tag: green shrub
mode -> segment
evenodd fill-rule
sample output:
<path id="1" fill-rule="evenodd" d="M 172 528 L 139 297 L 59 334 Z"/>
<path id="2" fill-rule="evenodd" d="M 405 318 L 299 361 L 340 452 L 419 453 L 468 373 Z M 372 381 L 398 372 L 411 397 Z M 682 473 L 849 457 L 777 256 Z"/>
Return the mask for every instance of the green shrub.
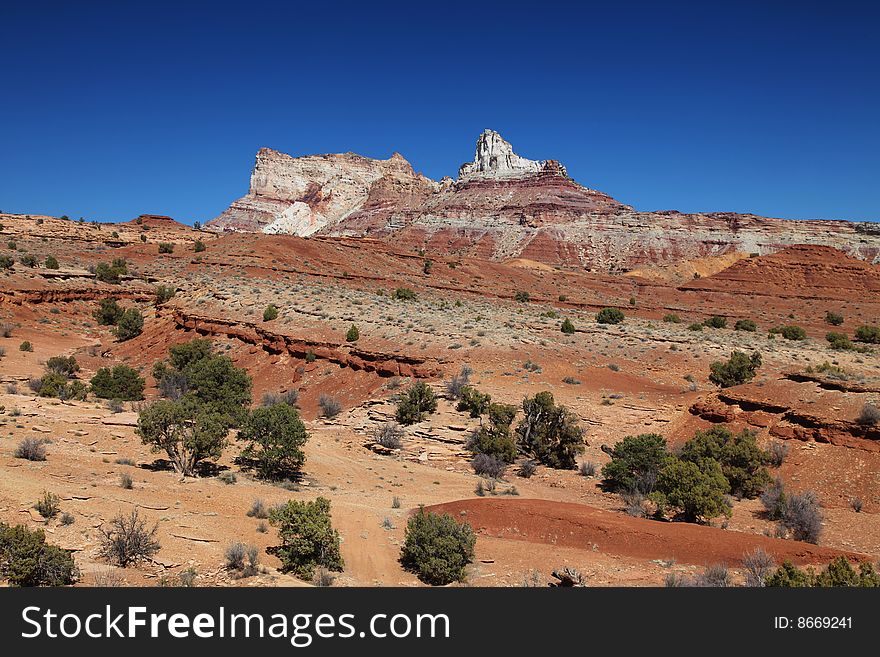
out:
<path id="1" fill-rule="evenodd" d="M 43 530 L 30 530 L 22 525 L 12 527 L 0 522 L 0 578 L 6 579 L 12 586 L 30 587 L 39 586 L 64 586 L 74 584 L 80 577 L 71 553 L 58 547 L 47 544 Z"/>
<path id="2" fill-rule="evenodd" d="M 706 327 L 720 329 L 726 328 L 727 324 L 727 320 L 726 317 L 719 316 L 715 315 L 704 321 L 704 324 Z"/>
<path id="3" fill-rule="evenodd" d="M 261 477 L 268 479 L 280 479 L 296 475 L 306 459 L 302 449 L 308 439 L 308 434 L 297 410 L 292 406 L 285 403 L 255 409 L 250 412 L 238 434 L 238 439 L 248 443 L 242 452 L 242 458 L 255 462 L 255 469 Z"/>
<path id="4" fill-rule="evenodd" d="M 191 341 L 175 345 L 169 348 L 169 357 L 167 365 L 176 370 L 181 372 L 186 371 L 213 356 L 213 348 L 210 340 L 203 338 L 196 338 Z"/>
<path id="5" fill-rule="evenodd" d="M 486 393 L 482 393 L 472 386 L 467 385 L 460 388 L 459 399 L 455 410 L 469 412 L 471 417 L 477 418 L 486 412 L 491 402 L 491 395 Z"/>
<path id="6" fill-rule="evenodd" d="M 169 254 L 173 253 L 174 247 L 173 243 L 161 242 L 158 245 L 158 254 Z"/>
<path id="7" fill-rule="evenodd" d="M 97 398 L 125 401 L 142 400 L 145 387 L 145 379 L 134 369 L 128 366 L 120 364 L 110 368 L 100 368 L 90 382 L 92 391 Z"/>
<path id="8" fill-rule="evenodd" d="M 44 264 L 45 268 L 50 269 L 55 269 L 55 270 L 59 269 L 59 263 L 57 259 L 52 254 L 46 257 Z"/>
<path id="9" fill-rule="evenodd" d="M 859 575 L 844 556 L 840 556 L 830 563 L 816 576 L 814 585 L 820 587 L 858 587 L 860 580 Z"/>
<path id="10" fill-rule="evenodd" d="M 727 363 L 718 361 L 711 363 L 709 379 L 712 383 L 724 388 L 745 383 L 753 379 L 762 363 L 760 352 L 753 352 L 751 356 L 739 351 L 734 351 Z"/>
<path id="11" fill-rule="evenodd" d="M 415 574 L 422 582 L 432 585 L 444 585 L 464 579 L 466 566 L 473 561 L 476 536 L 468 523 L 459 523 L 449 514 L 440 515 L 428 512 L 422 507 L 409 519 L 400 558 L 401 563 L 406 570 Z"/>
<path id="12" fill-rule="evenodd" d="M 20 257 L 21 264 L 27 267 L 33 268 L 37 266 L 37 259 L 35 255 L 29 254 L 25 254 Z"/>
<path id="13" fill-rule="evenodd" d="M 562 333 L 570 335 L 575 333 L 575 327 L 573 323 L 572 323 L 570 319 L 566 318 L 562 323 L 560 328 Z"/>
<path id="14" fill-rule="evenodd" d="M 356 325 L 352 324 L 348 330 L 346 334 L 346 342 L 355 342 L 359 340 L 360 335 L 358 327 Z"/>
<path id="15" fill-rule="evenodd" d="M 246 411 L 252 400 L 251 393 L 252 382 L 246 371 L 235 366 L 229 357 L 213 353 L 210 341 L 205 339 L 195 339 L 189 342 L 170 347 L 170 360 L 157 363 L 152 370 L 162 396 L 173 399 L 188 397 L 195 403 L 220 416 L 226 427 L 237 427 L 246 415 Z"/>
<path id="16" fill-rule="evenodd" d="M 880 578 L 870 562 L 860 564 L 858 574 L 845 556 L 839 556 L 825 567 L 816 577 L 815 586 L 822 587 L 856 587 L 875 588 L 880 587 Z"/>
<path id="17" fill-rule="evenodd" d="M 689 522 L 712 518 L 722 514 L 730 516 L 732 509 L 725 495 L 729 492 L 729 484 L 722 471 L 721 466 L 716 460 L 710 458 L 701 460 L 699 464 L 671 457 L 666 466 L 660 471 L 657 481 L 656 491 L 649 496 L 662 508 L 670 507 L 681 512 L 685 520 Z"/>
<path id="18" fill-rule="evenodd" d="M 42 496 L 34 505 L 34 509 L 43 517 L 47 519 L 52 519 L 60 513 L 60 498 L 52 492 L 45 491 Z"/>
<path id="19" fill-rule="evenodd" d="M 785 561 L 780 567 L 765 580 L 765 586 L 770 587 L 854 587 L 875 588 L 880 587 L 880 577 L 870 562 L 860 563 L 858 572 L 854 569 L 846 557 L 841 556 L 830 562 L 818 575 L 811 567 L 805 571 L 798 568 L 789 561 Z"/>
<path id="20" fill-rule="evenodd" d="M 750 499 L 757 497 L 771 481 L 766 465 L 770 456 L 758 446 L 754 432 L 744 430 L 735 435 L 724 426 L 716 426 L 703 431 L 698 431 L 693 438 L 686 442 L 680 453 L 680 459 L 700 464 L 703 459 L 713 459 L 720 463 L 724 476 L 728 481 L 732 493 Z"/>
<path id="21" fill-rule="evenodd" d="M 127 261 L 123 258 L 116 258 L 110 264 L 103 262 L 98 264 L 95 270 L 96 280 L 113 284 L 118 284 L 123 276 L 128 274 Z"/>
<path id="22" fill-rule="evenodd" d="M 312 579 L 316 567 L 338 572 L 342 571 L 344 563 L 339 550 L 340 541 L 339 534 L 332 526 L 330 511 L 330 501 L 320 496 L 313 502 L 290 500 L 284 505 L 274 508 L 270 513 L 270 523 L 277 525 L 282 545 L 273 550 L 282 563 L 282 570 L 292 572 L 298 577 L 307 581 Z"/>
<path id="23" fill-rule="evenodd" d="M 753 320 L 747 319 L 743 319 L 736 322 L 734 328 L 737 331 L 756 332 L 757 328 L 756 324 Z"/>
<path id="24" fill-rule="evenodd" d="M 872 325 L 865 325 L 857 328 L 855 332 L 855 339 L 861 342 L 876 344 L 880 344 L 880 326 Z"/>
<path id="25" fill-rule="evenodd" d="M 584 451 L 584 430 L 579 424 L 578 417 L 563 405 L 555 405 L 552 393 L 548 391 L 538 392 L 533 398 L 524 398 L 522 405 L 524 417 L 516 429 L 518 446 L 524 452 L 533 456 L 541 463 L 550 467 L 561 469 L 575 469 L 577 456 Z"/>
<path id="26" fill-rule="evenodd" d="M 42 397 L 59 397 L 60 392 L 65 388 L 68 382 L 68 378 L 64 375 L 53 373 L 47 373 L 39 381 L 39 387 L 37 391 L 38 395 Z"/>
<path id="27" fill-rule="evenodd" d="M 274 320 L 278 317 L 279 312 L 276 306 L 270 303 L 265 309 L 263 315 L 263 321 L 266 322 Z"/>
<path id="28" fill-rule="evenodd" d="M 627 436 L 612 449 L 611 454 L 612 459 L 602 468 L 603 486 L 608 490 L 618 492 L 627 492 L 632 491 L 646 494 L 653 491 L 660 471 L 664 468 L 669 458 L 666 440 L 662 435 L 652 433 L 633 436 Z"/>
<path id="29" fill-rule="evenodd" d="M 42 397 L 52 397 L 64 400 L 84 400 L 88 392 L 88 388 L 81 382 L 76 380 L 70 381 L 66 375 L 54 373 L 47 373 L 39 380 L 39 386 L 38 395 Z"/>
<path id="30" fill-rule="evenodd" d="M 48 359 L 46 363 L 46 368 L 47 372 L 63 375 L 66 378 L 71 378 L 81 369 L 75 357 L 54 356 Z"/>
<path id="31" fill-rule="evenodd" d="M 176 472 L 186 476 L 195 476 L 197 466 L 205 459 L 219 459 L 226 444 L 228 424 L 222 414 L 203 404 L 198 403 L 192 396 L 187 395 L 176 401 L 159 400 L 146 407 L 139 414 L 136 432 L 141 438 L 143 443 L 150 446 L 156 452 L 162 451 L 166 453 Z"/>
<path id="32" fill-rule="evenodd" d="M 847 335 L 843 333 L 833 332 L 828 332 L 826 335 L 826 339 L 829 343 L 830 347 L 835 350 L 851 350 L 855 347 Z"/>
<path id="33" fill-rule="evenodd" d="M 391 297 L 396 300 L 409 301 L 415 300 L 417 297 L 416 293 L 412 290 L 408 288 L 397 288 Z"/>
<path id="34" fill-rule="evenodd" d="M 827 311 L 825 315 L 825 322 L 829 324 L 834 326 L 838 326 L 842 325 L 844 321 L 844 317 L 840 314 L 831 311 Z"/>
<path id="35" fill-rule="evenodd" d="M 467 444 L 467 448 L 476 453 L 489 455 L 497 458 L 506 463 L 511 463 L 516 459 L 517 453 L 516 441 L 512 435 L 510 429 L 517 410 L 515 406 L 511 405 L 493 403 L 488 406 L 488 422 L 481 425 L 472 435 Z"/>
<path id="36" fill-rule="evenodd" d="M 167 302 L 173 298 L 176 294 L 176 290 L 173 286 L 159 285 L 155 291 L 155 304 L 158 306 Z"/>
<path id="37" fill-rule="evenodd" d="M 437 400 L 433 391 L 424 381 L 417 381 L 411 385 L 409 389 L 401 395 L 396 412 L 396 420 L 403 425 L 411 425 L 424 419 L 427 415 L 435 412 L 437 408 Z"/>
<path id="38" fill-rule="evenodd" d="M 781 331 L 781 335 L 788 340 L 800 341 L 805 340 L 807 336 L 805 331 L 802 327 L 794 325 L 783 326 Z"/>
<path id="39" fill-rule="evenodd" d="M 100 301 L 99 308 L 93 312 L 93 316 L 98 324 L 107 326 L 116 325 L 125 310 L 117 304 L 116 298 L 105 298 Z"/>
<path id="40" fill-rule="evenodd" d="M 677 324 L 682 322 L 678 315 L 674 313 L 670 313 L 663 316 L 663 322 L 668 323 L 673 323 Z"/>
<path id="41" fill-rule="evenodd" d="M 602 308 L 596 315 L 596 321 L 601 324 L 618 324 L 624 321 L 625 317 L 623 312 L 619 309 L 615 308 Z"/>
<path id="42" fill-rule="evenodd" d="M 198 253 L 203 252 L 207 249 L 204 243 L 200 240 L 196 240 L 194 243 L 194 252 Z"/>
<path id="43" fill-rule="evenodd" d="M 142 313 L 136 308 L 130 308 L 125 310 L 119 318 L 116 327 L 113 332 L 117 339 L 121 342 L 129 340 L 141 334 L 144 324 L 144 319 Z"/>
<path id="44" fill-rule="evenodd" d="M 811 571 L 806 572 L 794 566 L 791 562 L 786 560 L 776 571 L 765 580 L 765 587 L 810 587 L 814 585 L 815 578 L 815 574 Z"/>
<path id="45" fill-rule="evenodd" d="M 704 328 L 704 324 L 700 322 L 695 322 L 690 324 L 687 328 L 691 331 L 702 331 Z"/>
<path id="46" fill-rule="evenodd" d="M 26 340 L 19 344 L 19 350 L 23 352 L 33 352 L 33 347 L 31 343 L 31 342 Z"/>
<path id="47" fill-rule="evenodd" d="M 514 296 L 515 301 L 522 303 L 527 303 L 530 299 L 530 294 L 526 291 L 517 291 Z"/>

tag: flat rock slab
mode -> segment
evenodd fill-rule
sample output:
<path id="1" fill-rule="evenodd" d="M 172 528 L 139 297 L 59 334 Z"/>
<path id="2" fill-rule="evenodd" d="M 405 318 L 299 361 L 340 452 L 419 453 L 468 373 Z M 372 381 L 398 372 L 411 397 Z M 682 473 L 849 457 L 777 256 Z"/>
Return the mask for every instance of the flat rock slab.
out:
<path id="1" fill-rule="evenodd" d="M 26 511 L 29 515 L 32 521 L 39 523 L 46 523 L 47 519 L 42 516 L 37 510 L 29 507 Z"/>
<path id="2" fill-rule="evenodd" d="M 101 424 L 112 426 L 136 426 L 138 416 L 136 413 L 126 412 L 124 413 L 118 413 L 108 417 L 101 418 Z"/>
<path id="3" fill-rule="evenodd" d="M 189 536 L 181 534 L 171 533 L 171 536 L 186 540 L 198 542 L 211 543 L 215 543 L 220 542 L 216 539 L 206 538 L 201 537 Z"/>

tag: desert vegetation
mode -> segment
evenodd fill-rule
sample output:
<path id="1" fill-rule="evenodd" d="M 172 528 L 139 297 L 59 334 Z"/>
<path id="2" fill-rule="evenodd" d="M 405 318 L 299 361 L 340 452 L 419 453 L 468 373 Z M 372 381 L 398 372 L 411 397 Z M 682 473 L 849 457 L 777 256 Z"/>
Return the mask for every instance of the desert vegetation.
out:
<path id="1" fill-rule="evenodd" d="M 279 537 L 282 543 L 275 551 L 282 564 L 282 568 L 305 580 L 310 580 L 314 577 L 316 568 L 320 568 L 340 573 L 345 565 L 340 554 L 340 538 L 338 532 L 333 528 L 330 512 L 330 501 L 320 496 L 312 502 L 293 501 L 272 510 L 269 517 L 272 524 L 277 526 Z"/>
<path id="2" fill-rule="evenodd" d="M 876 504 L 869 475 L 879 467 L 873 448 L 879 422 L 875 330 L 878 306 L 870 295 L 776 291 L 791 271 L 761 278 L 761 304 L 743 302 L 758 286 L 747 277 L 732 285 L 701 262 L 699 282 L 686 267 L 671 284 L 658 269 L 648 285 L 640 272 L 601 274 L 522 259 L 508 263 L 396 245 L 388 248 L 328 236 L 313 240 L 193 230 L 161 218 L 108 226 L 65 222 L 77 239 L 61 240 L 58 219 L 45 218 L 46 243 L 31 220 L 3 217 L 5 239 L 16 243 L 0 294 L 0 426 L 5 497 L 0 501 L 0 523 L 27 528 L 27 549 L 59 563 L 58 573 L 0 574 L 4 584 L 39 585 L 116 581 L 121 585 L 273 586 L 299 579 L 319 586 L 453 584 L 517 586 L 533 571 L 540 585 L 662 585 L 725 586 L 874 581 L 858 564 L 875 560 Z M 175 244 L 173 253 L 158 255 L 160 243 Z M 759 270 L 767 255 L 747 259 Z M 32 253 L 36 267 L 20 261 Z"/>
<path id="3" fill-rule="evenodd" d="M 400 560 L 405 569 L 412 571 L 425 583 L 435 585 L 443 585 L 463 580 L 466 566 L 473 561 L 476 538 L 472 529 L 467 523 L 460 523 L 450 516 L 427 512 L 423 507 L 407 523 L 405 542 L 401 550 Z"/>

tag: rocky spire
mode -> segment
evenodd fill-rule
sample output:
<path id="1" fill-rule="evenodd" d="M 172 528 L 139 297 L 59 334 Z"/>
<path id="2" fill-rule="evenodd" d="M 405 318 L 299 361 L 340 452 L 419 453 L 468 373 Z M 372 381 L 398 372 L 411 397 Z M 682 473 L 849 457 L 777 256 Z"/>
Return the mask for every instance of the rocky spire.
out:
<path id="1" fill-rule="evenodd" d="M 514 153 L 512 146 L 498 132 L 486 129 L 482 132 L 477 141 L 475 156 L 473 162 L 466 163 L 461 166 L 459 172 L 459 179 L 480 178 L 505 178 L 518 177 L 532 173 L 537 173 L 543 171 L 547 162 L 531 160 L 522 157 Z"/>

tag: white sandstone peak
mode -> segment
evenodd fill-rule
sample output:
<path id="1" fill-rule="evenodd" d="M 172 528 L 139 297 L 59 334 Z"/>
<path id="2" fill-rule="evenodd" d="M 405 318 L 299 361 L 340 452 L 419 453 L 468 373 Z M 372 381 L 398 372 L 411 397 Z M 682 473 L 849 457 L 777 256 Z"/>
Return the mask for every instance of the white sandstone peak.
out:
<path id="1" fill-rule="evenodd" d="M 459 179 L 474 178 L 502 178 L 519 177 L 525 174 L 538 173 L 545 169 L 546 161 L 538 161 L 524 158 L 514 153 L 512 145 L 494 130 L 486 129 L 480 135 L 477 141 L 474 160 L 461 166 L 459 172 Z"/>

